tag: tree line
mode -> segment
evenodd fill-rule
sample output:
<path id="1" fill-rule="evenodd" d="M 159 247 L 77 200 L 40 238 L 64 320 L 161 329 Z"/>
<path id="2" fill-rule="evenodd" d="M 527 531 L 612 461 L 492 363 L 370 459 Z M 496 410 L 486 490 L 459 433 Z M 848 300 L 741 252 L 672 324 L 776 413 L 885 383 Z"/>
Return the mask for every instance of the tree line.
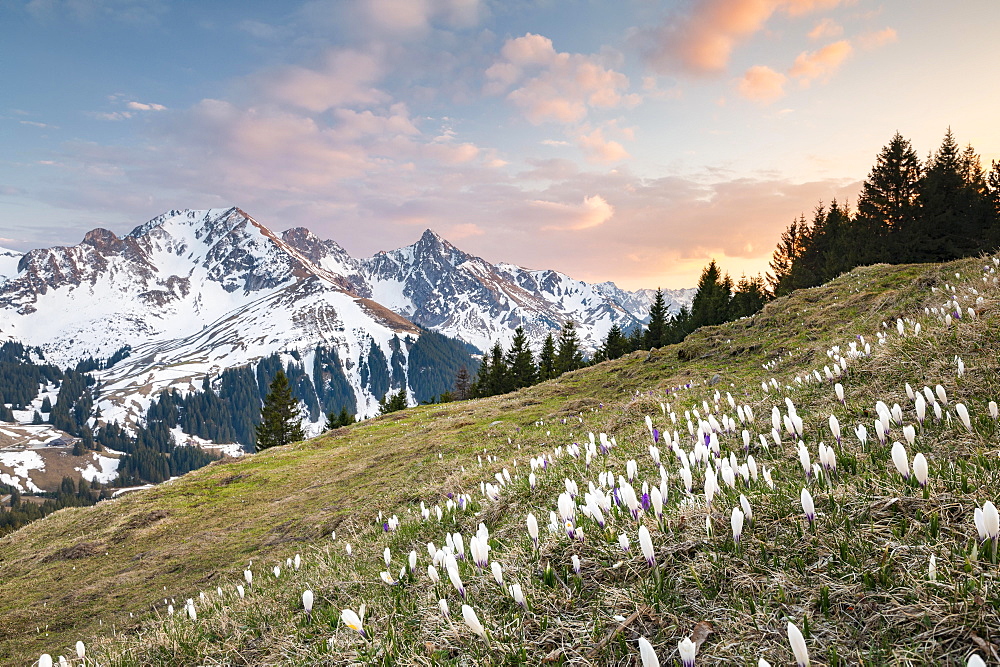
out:
<path id="1" fill-rule="evenodd" d="M 979 156 L 971 144 L 962 149 L 949 128 L 937 150 L 921 161 L 910 141 L 897 132 L 880 152 L 863 186 L 854 210 L 847 204 L 833 200 L 829 205 L 817 204 L 810 221 L 802 214 L 785 229 L 773 254 L 768 275 L 769 288 L 775 296 L 781 296 L 799 288 L 816 286 L 858 266 L 880 263 L 892 264 L 948 261 L 996 249 L 1000 243 L 1000 163 L 994 161 L 988 173 L 984 170 Z"/>

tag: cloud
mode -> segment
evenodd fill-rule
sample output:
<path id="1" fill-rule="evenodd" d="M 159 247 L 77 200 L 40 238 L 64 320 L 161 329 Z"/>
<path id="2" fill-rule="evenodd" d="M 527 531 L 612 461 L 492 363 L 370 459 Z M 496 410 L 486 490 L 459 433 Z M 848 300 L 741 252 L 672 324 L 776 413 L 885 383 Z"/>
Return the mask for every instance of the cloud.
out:
<path id="1" fill-rule="evenodd" d="M 43 129 L 60 129 L 56 126 L 36 121 L 20 120 L 19 124 L 30 126 Z"/>
<path id="2" fill-rule="evenodd" d="M 556 51 L 551 40 L 541 35 L 528 33 L 524 36 L 507 40 L 501 50 L 501 58 L 485 71 L 487 83 L 483 90 L 488 94 L 501 94 L 515 86 L 506 96 L 507 100 L 519 108 L 529 122 L 537 125 L 546 122 L 569 124 L 577 123 L 585 119 L 591 109 L 607 109 L 636 106 L 641 100 L 640 95 L 628 93 L 629 81 L 627 76 L 605 66 L 600 57 Z"/>
<path id="3" fill-rule="evenodd" d="M 879 31 L 868 33 L 858 38 L 858 42 L 861 47 L 868 50 L 875 49 L 897 41 L 898 37 L 896 30 L 890 27 L 888 27 Z"/>
<path id="4" fill-rule="evenodd" d="M 390 98 L 373 86 L 383 76 L 383 67 L 373 55 L 350 49 L 330 49 L 325 54 L 320 65 L 314 69 L 296 65 L 276 68 L 251 77 L 250 84 L 271 101 L 315 112 L 322 112 L 338 106 L 359 106 L 383 103 Z"/>
<path id="5" fill-rule="evenodd" d="M 758 65 L 748 69 L 737 85 L 737 90 L 743 97 L 762 104 L 770 104 L 784 95 L 784 85 L 786 81 L 786 76 L 766 66 Z"/>
<path id="6" fill-rule="evenodd" d="M 535 200 L 530 202 L 531 206 L 545 213 L 543 217 L 549 218 L 552 222 L 541 227 L 541 231 L 579 231 L 596 227 L 602 225 L 613 217 L 615 209 L 600 195 L 584 196 L 582 204 L 574 205 L 551 201 Z"/>
<path id="7" fill-rule="evenodd" d="M 827 80 L 842 64 L 852 54 L 852 48 L 848 40 L 840 40 L 813 52 L 803 52 L 796 59 L 789 71 L 790 76 L 798 79 L 801 86 L 806 87 L 813 81 L 818 79 Z"/>
<path id="8" fill-rule="evenodd" d="M 695 0 L 687 10 L 673 13 L 659 26 L 637 32 L 635 38 L 648 63 L 660 73 L 684 73 L 696 75 L 716 74 L 725 71 L 732 53 L 737 46 L 762 29 L 770 18 L 778 11 L 797 17 L 818 10 L 832 8 L 840 4 L 841 0 Z"/>
<path id="9" fill-rule="evenodd" d="M 168 4 L 162 0 L 31 0 L 24 5 L 24 10 L 36 20 L 51 21 L 61 18 L 66 18 L 83 23 L 93 23 L 103 21 L 111 21 L 135 25 L 149 25 L 157 23 L 169 10 Z"/>
<path id="10" fill-rule="evenodd" d="M 486 232 L 476 224 L 472 223 L 463 223 L 450 226 L 445 233 L 451 241 L 465 239 L 476 236 L 483 236 Z"/>
<path id="11" fill-rule="evenodd" d="M 13 186 L 0 185 L 0 196 L 18 196 L 26 194 L 25 190 L 21 188 Z"/>
<path id="12" fill-rule="evenodd" d="M 589 162 L 604 163 L 617 162 L 628 158 L 629 154 L 620 142 L 606 140 L 602 131 L 599 127 L 588 134 L 581 134 L 577 139 L 577 143 L 583 150 Z"/>
<path id="13" fill-rule="evenodd" d="M 341 0 L 329 0 L 309 3 L 304 10 L 309 15 L 323 14 L 337 16 L 339 20 L 348 22 L 352 29 L 368 38 L 405 39 L 424 36 L 437 25 L 447 29 L 466 29 L 476 26 L 488 11 L 481 0 L 355 0 L 348 2 Z"/>
<path id="14" fill-rule="evenodd" d="M 816 24 L 814 28 L 808 33 L 808 37 L 814 40 L 837 37 L 843 34 L 843 27 L 835 21 L 829 18 L 824 18 Z"/>
<path id="15" fill-rule="evenodd" d="M 162 111 L 167 110 L 165 106 L 159 104 L 151 103 L 148 104 L 134 101 L 130 101 L 125 105 L 129 110 L 136 111 Z"/>

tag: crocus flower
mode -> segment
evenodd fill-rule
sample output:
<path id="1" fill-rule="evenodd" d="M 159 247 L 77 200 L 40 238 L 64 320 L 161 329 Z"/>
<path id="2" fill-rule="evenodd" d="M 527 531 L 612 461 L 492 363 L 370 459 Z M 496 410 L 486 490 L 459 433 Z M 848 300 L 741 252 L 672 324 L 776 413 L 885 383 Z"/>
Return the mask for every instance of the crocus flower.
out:
<path id="1" fill-rule="evenodd" d="M 897 441 L 893 443 L 891 454 L 891 458 L 897 470 L 903 477 L 905 479 L 909 479 L 909 466 L 908 459 L 905 448 L 900 442 Z"/>
<path id="2" fill-rule="evenodd" d="M 618 540 L 619 544 L 625 553 L 629 552 L 630 547 L 630 542 L 629 537 L 624 533 L 620 533 Z"/>
<path id="3" fill-rule="evenodd" d="M 807 488 L 802 488 L 800 496 L 801 504 L 804 512 L 810 524 L 814 523 L 815 515 L 815 508 L 813 498 Z"/>
<path id="4" fill-rule="evenodd" d="M 1000 514 L 993 502 L 987 501 L 984 505 L 982 510 L 984 526 L 988 537 L 996 539 L 1000 534 Z"/>
<path id="5" fill-rule="evenodd" d="M 85 643 L 81 641 L 77 641 L 75 647 L 77 655 L 79 660 L 84 660 L 86 653 Z"/>
<path id="6" fill-rule="evenodd" d="M 902 430 L 904 437 L 906 440 L 908 445 L 913 446 L 915 441 L 916 433 L 916 428 L 912 425 L 905 425 Z"/>
<path id="7" fill-rule="evenodd" d="M 193 621 L 197 621 L 197 613 L 194 604 L 193 599 L 188 599 L 186 605 L 186 610 L 189 617 Z"/>
<path id="8" fill-rule="evenodd" d="M 979 540 L 984 541 L 988 536 L 986 529 L 983 511 L 981 508 L 977 507 L 974 511 L 974 523 L 977 530 Z"/>
<path id="9" fill-rule="evenodd" d="M 296 554 L 293 561 L 294 567 L 295 570 L 299 570 L 301 565 L 301 556 L 298 554 Z"/>
<path id="10" fill-rule="evenodd" d="M 845 403 L 845 398 L 844 389 L 841 383 L 836 383 L 834 387 L 836 395 L 838 400 L 843 404 Z"/>
<path id="11" fill-rule="evenodd" d="M 314 595 L 312 591 L 308 589 L 302 593 L 302 600 L 304 609 L 307 615 L 311 616 L 311 612 L 313 605 L 314 599 Z"/>
<path id="12" fill-rule="evenodd" d="M 921 453 L 917 453 L 913 460 L 913 469 L 914 475 L 922 487 L 926 487 L 928 476 L 928 465 L 925 456 Z"/>
<path id="13" fill-rule="evenodd" d="M 443 617 L 448 618 L 450 615 L 449 607 L 446 599 L 440 599 L 438 605 Z"/>
<path id="14" fill-rule="evenodd" d="M 571 557 L 572 568 L 575 574 L 580 575 L 582 565 L 579 556 L 574 553 Z"/>
<path id="15" fill-rule="evenodd" d="M 928 564 L 928 579 L 931 581 L 936 581 L 936 557 L 932 554 L 930 557 Z"/>
<path id="16" fill-rule="evenodd" d="M 463 604 L 462 609 L 463 619 L 472 632 L 476 634 L 485 640 L 486 638 L 486 632 L 475 611 L 472 607 L 466 604 Z"/>
<path id="17" fill-rule="evenodd" d="M 965 427 L 967 431 L 971 432 L 972 428 L 970 416 L 966 407 L 963 403 L 957 403 L 955 406 L 955 410 L 957 415 Z"/>
<path id="18" fill-rule="evenodd" d="M 343 624 L 359 633 L 363 637 L 367 638 L 363 628 L 363 619 L 351 609 L 343 609 L 340 617 Z"/>
<path id="19" fill-rule="evenodd" d="M 974 653 L 969 656 L 966 667 L 986 667 L 986 663 L 978 654 Z"/>
<path id="20" fill-rule="evenodd" d="M 799 629 L 790 620 L 787 625 L 787 631 L 788 637 L 792 650 L 797 662 L 798 667 L 808 667 L 810 663 L 808 652 L 803 635 Z"/>
<path id="21" fill-rule="evenodd" d="M 840 425 L 839 421 L 835 415 L 830 415 L 828 420 L 831 432 L 837 441 L 839 446 L 841 442 L 841 432 Z"/>
<path id="22" fill-rule="evenodd" d="M 690 638 L 686 637 L 679 641 L 678 645 L 678 649 L 683 667 L 694 667 L 695 663 L 695 657 L 697 648 L 694 642 Z"/>
<path id="23" fill-rule="evenodd" d="M 731 518 L 731 524 L 734 541 L 738 545 L 742 534 L 745 516 L 741 509 L 733 507 Z"/>
<path id="24" fill-rule="evenodd" d="M 536 548 L 538 544 L 538 537 L 539 533 L 537 521 L 532 512 L 527 515 L 527 528 L 529 535 L 533 541 Z"/>
<path id="25" fill-rule="evenodd" d="M 520 584 L 514 583 L 516 584 L 511 585 L 509 590 L 512 597 L 516 603 L 524 609 L 526 609 L 526 602 Z"/>
<path id="26" fill-rule="evenodd" d="M 463 599 L 466 597 L 466 591 L 459 572 L 457 566 L 450 566 L 446 569 L 451 582 L 457 591 L 459 592 Z"/>
<path id="27" fill-rule="evenodd" d="M 655 559 L 654 550 L 649 531 L 645 525 L 639 527 L 638 533 L 641 550 L 648 565 L 652 567 L 655 563 Z"/>
<path id="28" fill-rule="evenodd" d="M 281 571 L 280 566 L 275 565 L 273 569 L 273 573 L 275 577 L 276 578 L 280 578 L 280 573 Z"/>
<path id="29" fill-rule="evenodd" d="M 989 412 L 992 418 L 996 421 L 1000 416 L 1000 407 L 999 409 L 996 401 L 990 401 L 988 405 Z"/>
<path id="30" fill-rule="evenodd" d="M 503 586 L 503 580 L 502 567 L 499 562 L 493 561 L 491 564 L 491 571 L 494 578 L 498 585 Z"/>
<path id="31" fill-rule="evenodd" d="M 640 659 L 643 667 L 660 667 L 660 662 L 650 642 L 645 637 L 641 637 L 638 639 L 638 643 L 640 654 Z"/>
<path id="32" fill-rule="evenodd" d="M 244 578 L 248 586 L 252 585 L 253 574 L 251 570 L 248 569 L 244 571 Z"/>

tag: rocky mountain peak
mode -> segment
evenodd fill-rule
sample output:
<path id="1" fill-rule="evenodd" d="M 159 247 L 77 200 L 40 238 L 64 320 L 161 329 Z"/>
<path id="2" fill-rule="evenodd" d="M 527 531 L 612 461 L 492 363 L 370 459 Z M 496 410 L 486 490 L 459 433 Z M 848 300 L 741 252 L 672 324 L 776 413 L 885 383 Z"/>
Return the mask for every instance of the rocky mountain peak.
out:
<path id="1" fill-rule="evenodd" d="M 96 228 L 86 233 L 81 244 L 90 245 L 103 254 L 113 253 L 122 251 L 124 247 L 124 242 L 116 234 L 109 230 L 102 228 Z"/>

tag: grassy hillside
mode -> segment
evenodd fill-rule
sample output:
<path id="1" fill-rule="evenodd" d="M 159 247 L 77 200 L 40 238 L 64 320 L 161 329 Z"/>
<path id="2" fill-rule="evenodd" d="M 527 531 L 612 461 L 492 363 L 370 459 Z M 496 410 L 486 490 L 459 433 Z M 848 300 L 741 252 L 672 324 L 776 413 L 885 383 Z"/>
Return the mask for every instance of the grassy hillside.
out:
<path id="1" fill-rule="evenodd" d="M 987 403 L 1000 397 L 1000 306 L 990 258 L 945 264 L 860 268 L 826 285 L 776 300 L 752 318 L 695 332 L 684 343 L 598 365 L 513 394 L 482 400 L 415 408 L 235 462 L 215 464 L 169 483 L 88 509 L 61 511 L 0 541 L 0 654 L 11 664 L 30 664 L 43 652 L 68 655 L 79 638 L 101 665 L 259 664 L 639 664 L 638 638 L 649 639 L 663 664 L 679 664 L 678 641 L 695 633 L 699 664 L 793 664 L 786 632 L 788 621 L 803 631 L 813 664 L 963 664 L 974 650 L 993 660 L 1000 620 L 995 547 L 978 539 L 972 512 L 1000 495 L 999 431 Z M 467 559 L 457 562 L 469 604 L 485 627 L 486 639 L 474 635 L 463 619 L 462 600 L 439 561 L 440 583 L 430 581 L 428 541 L 441 550 L 448 534 L 461 533 L 466 548 L 481 522 L 489 529 L 490 561 L 502 562 L 504 586 Z M 581 509 L 591 485 L 604 497 L 627 471 L 636 460 L 635 488 L 663 486 L 663 514 L 617 507 L 604 512 L 605 527 Z M 918 427 L 907 458 L 923 451 L 930 467 L 927 490 L 897 473 L 889 453 L 906 425 Z M 804 446 L 816 463 L 820 441 L 834 449 L 838 468 L 805 476 L 795 438 L 780 423 L 789 413 L 787 397 L 802 420 Z M 685 492 L 678 450 L 690 459 L 697 440 L 689 432 L 712 413 L 720 454 L 689 463 L 694 493 Z M 938 421 L 931 402 L 921 426 L 904 386 L 941 386 L 948 394 Z M 578 486 L 572 539 L 562 525 L 547 529 L 568 478 Z M 878 400 L 903 406 L 883 445 L 874 434 Z M 729 522 L 742 494 L 754 511 L 737 546 Z M 340 612 L 366 604 L 365 638 L 341 623 Z M 617 445 L 588 457 L 589 434 L 607 434 Z M 650 530 L 655 565 L 648 565 L 639 547 L 639 526 Z M 811 528 L 799 503 L 803 487 L 815 498 L 816 520 Z M 721 487 L 708 506 L 704 490 L 709 460 Z M 537 517 L 541 534 L 537 549 L 524 528 L 528 512 Z M 848 359 L 848 346 L 862 335 L 871 353 Z M 662 433 L 657 466 L 645 417 Z M 944 314 L 957 296 L 964 318 L 945 324 Z M 753 455 L 760 474 L 745 480 L 738 469 Z M 780 444 L 771 436 L 771 408 L 779 407 Z M 842 356 L 848 369 L 830 381 L 824 376 Z M 546 462 L 529 485 L 530 460 L 545 455 Z M 513 601 L 508 585 L 521 585 L 527 608 Z M 312 590 L 316 606 L 307 617 L 300 596 Z M 737 466 L 732 487 L 723 471 L 731 453 Z M 841 443 L 831 435 L 830 415 L 841 423 Z M 968 407 L 970 429 L 959 419 L 958 402 Z M 417 568 L 399 576 L 413 549 Z M 394 514 L 401 524 L 387 533 L 382 523 Z M 483 482 L 498 485 L 493 499 L 483 496 Z M 854 432 L 858 423 L 871 434 L 864 444 Z M 285 564 L 297 553 L 302 555 L 301 570 Z M 846 390 L 843 405 L 834 393 L 834 381 Z M 243 569 L 250 567 L 254 585 L 245 587 Z M 438 600 L 447 600 L 451 616 L 443 618 Z M 197 621 L 183 612 L 192 597 Z M 630 537 L 628 553 L 619 546 L 620 534 Z M 933 554 L 937 577 L 927 572 Z"/>

